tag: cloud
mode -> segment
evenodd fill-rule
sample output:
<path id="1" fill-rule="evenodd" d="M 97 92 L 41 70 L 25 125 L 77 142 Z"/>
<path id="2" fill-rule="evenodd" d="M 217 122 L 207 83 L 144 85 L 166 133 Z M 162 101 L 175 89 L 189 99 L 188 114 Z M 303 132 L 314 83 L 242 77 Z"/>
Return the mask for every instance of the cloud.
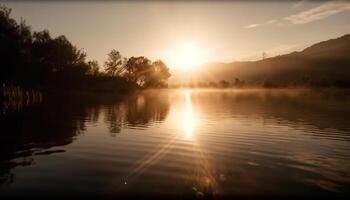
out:
<path id="1" fill-rule="evenodd" d="M 263 24 L 252 24 L 245 26 L 245 28 L 255 28 L 260 26 Z"/>
<path id="2" fill-rule="evenodd" d="M 293 24 L 305 24 L 324 19 L 333 15 L 346 11 L 350 10 L 350 2 L 348 1 L 342 1 L 336 0 L 338 1 L 331 1 L 325 2 L 322 4 L 318 6 L 302 12 L 285 17 L 283 19 L 288 21 Z M 282 20 L 271 19 L 271 20 L 261 23 L 251 24 L 244 27 L 250 29 L 273 24 L 281 26 L 285 24 Z M 293 9 L 301 6 L 306 2 L 309 0 L 302 0 L 297 3 L 293 5 Z"/>
<path id="3" fill-rule="evenodd" d="M 350 4 L 349 2 L 339 1 L 333 1 L 329 2 L 326 2 L 321 5 L 311 9 L 286 17 L 284 19 L 289 21 L 294 24 L 303 24 L 310 23 L 315 21 L 324 19 L 331 16 L 345 11 L 350 10 Z"/>
<path id="4" fill-rule="evenodd" d="M 266 24 L 274 24 L 278 21 L 274 19 L 273 19 L 268 21 L 267 20 Z"/>
<path id="5" fill-rule="evenodd" d="M 298 2 L 293 5 L 292 8 L 295 9 L 302 6 L 304 4 L 309 0 L 302 0 Z"/>
<path id="6" fill-rule="evenodd" d="M 274 19 L 272 19 L 266 22 L 262 23 L 251 24 L 244 27 L 249 29 L 251 28 L 254 28 L 262 26 L 269 24 L 274 24 L 278 21 Z"/>

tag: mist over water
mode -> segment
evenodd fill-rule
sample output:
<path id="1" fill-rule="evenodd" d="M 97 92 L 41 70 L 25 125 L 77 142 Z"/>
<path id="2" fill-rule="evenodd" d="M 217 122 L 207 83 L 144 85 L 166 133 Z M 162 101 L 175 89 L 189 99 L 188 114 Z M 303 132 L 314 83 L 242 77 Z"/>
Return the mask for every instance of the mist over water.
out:
<path id="1" fill-rule="evenodd" d="M 350 93 L 344 90 L 340 92 L 304 90 L 248 90 L 160 90 L 148 91 L 125 97 L 67 98 L 46 101 L 30 106 L 14 110 L 2 108 L 0 144 L 0 196 L 28 196 L 82 194 L 101 195 L 163 195 L 208 197 L 234 195 L 304 195 L 349 194 L 350 186 Z"/>

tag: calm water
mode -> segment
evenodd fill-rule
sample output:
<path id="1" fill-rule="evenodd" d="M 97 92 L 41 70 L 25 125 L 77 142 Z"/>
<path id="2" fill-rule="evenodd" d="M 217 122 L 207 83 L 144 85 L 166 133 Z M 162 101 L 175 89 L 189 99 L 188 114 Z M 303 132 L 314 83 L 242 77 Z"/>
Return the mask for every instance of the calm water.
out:
<path id="1" fill-rule="evenodd" d="M 31 106 L 22 106 L 13 109 L 8 105 L 3 106 L 1 117 L 0 162 L 0 195 L 20 196 L 57 195 L 161 195 L 205 197 L 236 195 L 305 195 L 350 194 L 350 95 L 316 91 L 296 90 L 281 91 L 277 90 L 242 90 L 234 91 L 212 90 L 172 90 L 168 91 L 151 91 L 122 98 L 113 98 L 73 99 L 65 98 L 45 101 Z"/>

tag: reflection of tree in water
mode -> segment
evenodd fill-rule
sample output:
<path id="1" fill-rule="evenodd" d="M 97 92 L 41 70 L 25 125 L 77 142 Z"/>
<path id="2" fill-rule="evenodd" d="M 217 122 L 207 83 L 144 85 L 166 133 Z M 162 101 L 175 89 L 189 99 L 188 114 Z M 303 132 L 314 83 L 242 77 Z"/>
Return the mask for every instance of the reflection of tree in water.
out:
<path id="1" fill-rule="evenodd" d="M 98 124 L 98 120 L 100 115 L 101 107 L 97 105 L 95 105 L 91 107 L 87 107 L 85 113 L 86 113 L 85 120 L 88 121 L 94 125 L 97 125 Z"/>
<path id="2" fill-rule="evenodd" d="M 131 126 L 136 125 L 134 126 L 141 125 L 146 125 L 150 122 L 157 121 L 163 121 L 166 117 L 169 110 L 169 105 L 167 97 L 165 96 L 160 95 L 156 93 L 148 93 L 134 97 L 131 97 L 127 102 L 128 111 L 127 114 L 127 120 L 128 122 Z"/>
<path id="3" fill-rule="evenodd" d="M 120 104 L 122 103 L 118 102 L 116 103 L 108 108 L 109 109 L 105 112 L 106 114 L 106 118 L 105 122 L 107 123 L 109 128 L 109 132 L 111 133 L 111 136 L 115 136 L 116 133 L 120 133 L 122 127 L 124 123 L 124 119 L 123 116 L 125 116 L 125 108 Z"/>
<path id="4" fill-rule="evenodd" d="M 168 96 L 157 93 L 148 92 L 128 97 L 119 102 L 115 103 L 111 106 L 110 106 L 106 112 L 106 116 L 105 120 L 109 126 L 109 130 L 112 134 L 119 133 L 123 126 L 136 127 L 144 127 L 148 125 L 152 122 L 163 121 L 166 117 L 168 113 L 169 109 L 169 105 Z"/>
<path id="5" fill-rule="evenodd" d="M 30 107 L 23 107 L 22 110 L 10 110 L 0 113 L 1 138 L 0 141 L 0 187 L 11 184 L 15 177 L 10 171 L 17 166 L 25 166 L 34 164 L 34 156 L 65 152 L 61 149 L 56 150 L 48 149 L 52 147 L 64 146 L 73 142 L 74 138 L 85 130 L 87 121 L 93 125 L 98 123 L 100 113 L 105 113 L 105 120 L 112 135 L 120 132 L 123 126 L 144 126 L 153 121 L 161 121 L 165 119 L 169 109 L 168 97 L 154 93 L 145 93 L 143 94 L 127 97 L 121 99 L 111 98 L 76 98 L 48 99 L 40 104 L 36 104 Z"/>
<path id="6" fill-rule="evenodd" d="M 48 151 L 48 149 L 55 146 L 63 146 L 72 142 L 74 137 L 85 130 L 85 120 L 87 115 L 87 111 L 84 106 L 80 105 L 76 102 L 67 102 L 67 100 L 57 100 L 49 103 L 44 102 L 40 105 L 24 108 L 20 111 L 8 112 L 4 112 L 0 114 L 1 137 L 0 144 L 0 186 L 3 185 L 10 184 L 14 178 L 10 171 L 13 168 L 17 166 L 24 166 L 33 164 L 34 160 L 32 156 L 42 154 L 40 155 L 62 152 L 65 150 Z"/>

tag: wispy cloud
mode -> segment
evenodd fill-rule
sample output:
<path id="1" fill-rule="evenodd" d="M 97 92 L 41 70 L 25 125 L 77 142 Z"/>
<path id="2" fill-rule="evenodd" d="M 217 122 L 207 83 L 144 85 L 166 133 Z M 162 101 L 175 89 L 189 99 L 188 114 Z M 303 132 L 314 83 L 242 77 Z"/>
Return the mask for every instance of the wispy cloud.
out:
<path id="1" fill-rule="evenodd" d="M 304 24 L 324 19 L 331 16 L 345 11 L 350 10 L 350 2 L 340 1 L 333 1 L 329 2 L 326 2 L 321 5 L 311 9 L 292 15 L 284 18 L 284 19 L 289 21 L 294 24 Z"/>
<path id="2" fill-rule="evenodd" d="M 245 28 L 255 28 L 260 26 L 263 24 L 252 24 L 245 26 Z"/>
<path id="3" fill-rule="evenodd" d="M 349 11 L 350 9 L 350 2 L 348 1 L 327 1 L 329 2 L 325 2 L 318 6 L 305 11 L 288 16 L 280 20 L 274 19 L 261 23 L 257 23 L 248 25 L 244 27 L 250 29 L 272 24 L 281 25 L 285 25 L 286 23 L 282 20 L 286 20 L 289 22 L 293 24 L 305 24 L 324 19 L 331 16 L 345 11 Z M 309 0 L 302 0 L 295 4 L 294 4 L 292 8 L 300 7 L 301 6 Z"/>
<path id="4" fill-rule="evenodd" d="M 272 19 L 266 22 L 262 23 L 251 24 L 244 27 L 250 29 L 251 28 L 255 28 L 269 24 L 274 24 L 278 21 L 274 19 Z"/>
<path id="5" fill-rule="evenodd" d="M 273 19 L 268 21 L 267 20 L 266 24 L 274 24 L 278 21 L 274 19 Z"/>
<path id="6" fill-rule="evenodd" d="M 295 9 L 299 7 L 300 7 L 305 4 L 308 0 L 301 0 L 299 1 L 292 6 L 293 9 Z"/>

